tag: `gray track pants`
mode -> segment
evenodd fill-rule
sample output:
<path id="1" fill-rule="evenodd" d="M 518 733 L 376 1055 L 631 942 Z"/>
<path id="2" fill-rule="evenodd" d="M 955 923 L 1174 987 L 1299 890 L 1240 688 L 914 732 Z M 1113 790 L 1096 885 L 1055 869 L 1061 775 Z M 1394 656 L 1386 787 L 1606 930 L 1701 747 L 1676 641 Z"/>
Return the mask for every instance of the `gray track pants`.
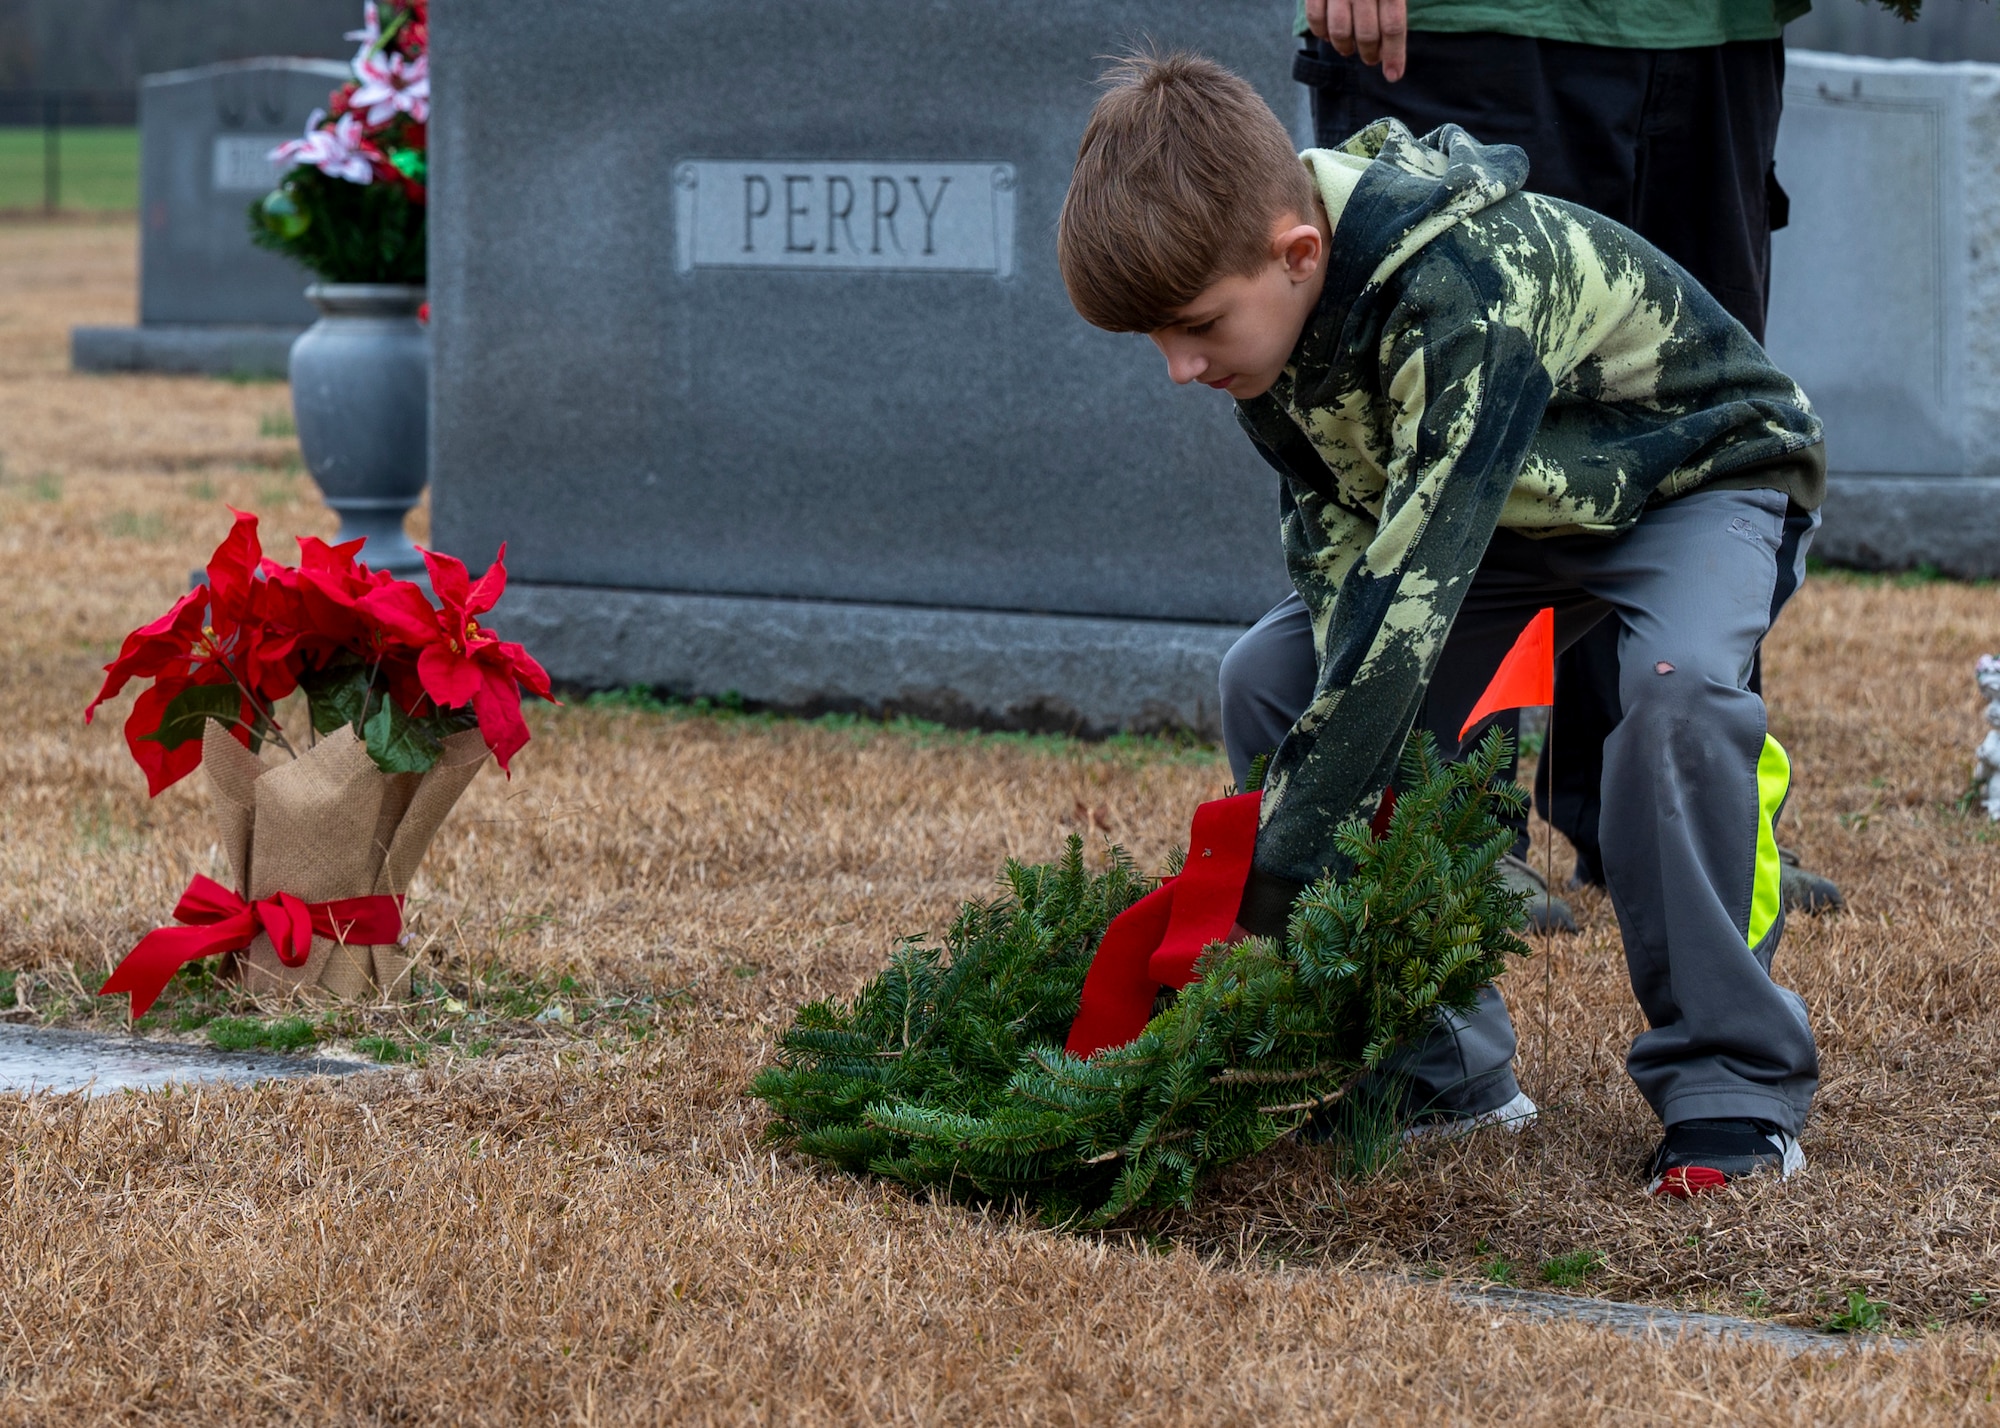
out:
<path id="1" fill-rule="evenodd" d="M 1498 531 L 1442 651 L 1419 721 L 1449 751 L 1458 728 L 1531 615 L 1552 605 L 1561 649 L 1606 616 L 1618 620 L 1622 719 L 1605 746 L 1601 826 L 1606 880 L 1622 933 L 1631 983 L 1649 1024 L 1628 1053 L 1628 1073 L 1664 1123 L 1713 1118 L 1759 1118 L 1799 1133 L 1818 1080 L 1816 1052 L 1803 1001 L 1768 975 L 1783 924 L 1773 826 L 1789 779 L 1785 755 L 1767 736 L 1764 704 L 1746 685 L 1759 642 L 1800 581 L 1818 514 L 1789 513 L 1782 493 L 1710 489 L 1661 505 L 1622 537 L 1535 539 Z M 1273 751 L 1309 700 L 1317 669 L 1307 614 L 1295 595 L 1272 610 L 1230 649 L 1220 672 L 1224 741 L 1239 783 L 1255 755 Z M 1395 1065 L 1417 1104 L 1464 1112 L 1490 1109 L 1513 1097 L 1515 1037 L 1504 1003 L 1490 986 L 1472 1016 L 1447 1020 Z"/>

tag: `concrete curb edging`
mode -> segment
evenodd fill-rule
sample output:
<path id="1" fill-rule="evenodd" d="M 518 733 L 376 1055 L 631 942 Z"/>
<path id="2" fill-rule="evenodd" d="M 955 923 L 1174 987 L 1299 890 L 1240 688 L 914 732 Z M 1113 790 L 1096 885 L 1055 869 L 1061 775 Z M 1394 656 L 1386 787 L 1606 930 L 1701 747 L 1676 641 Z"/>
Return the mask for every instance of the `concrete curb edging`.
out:
<path id="1" fill-rule="evenodd" d="M 1829 1333 L 1723 1315 L 1491 1285 L 1472 1285 L 1399 1276 L 1401 1282 L 1439 1289 L 1456 1303 L 1545 1321 L 1559 1320 L 1608 1329 L 1631 1337 L 1657 1339 L 1693 1336 L 1769 1344 L 1794 1354 L 1817 1353 L 1846 1354 L 1868 1349 L 1902 1350 L 1910 1343 L 1889 1335 Z"/>

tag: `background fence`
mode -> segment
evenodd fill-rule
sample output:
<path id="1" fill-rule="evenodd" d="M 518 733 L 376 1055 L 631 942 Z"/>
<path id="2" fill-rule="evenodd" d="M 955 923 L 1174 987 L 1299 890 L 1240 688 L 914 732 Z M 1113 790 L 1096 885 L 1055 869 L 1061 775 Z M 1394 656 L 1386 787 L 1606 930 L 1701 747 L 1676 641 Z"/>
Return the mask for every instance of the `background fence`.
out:
<path id="1" fill-rule="evenodd" d="M 74 89 L 0 90 L 0 214 L 134 211 L 138 202 L 137 91 Z"/>

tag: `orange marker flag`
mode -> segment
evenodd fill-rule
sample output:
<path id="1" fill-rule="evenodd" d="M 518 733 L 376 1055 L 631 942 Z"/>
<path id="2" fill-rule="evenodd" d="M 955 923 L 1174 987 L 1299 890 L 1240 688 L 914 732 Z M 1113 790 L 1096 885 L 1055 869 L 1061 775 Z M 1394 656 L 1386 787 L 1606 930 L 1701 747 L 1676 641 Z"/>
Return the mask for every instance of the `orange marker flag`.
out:
<path id="1" fill-rule="evenodd" d="M 1501 663 L 1497 671 L 1460 730 L 1460 741 L 1475 724 L 1495 713 L 1510 709 L 1553 704 L 1555 640 L 1552 608 L 1543 608 L 1534 616 Z"/>

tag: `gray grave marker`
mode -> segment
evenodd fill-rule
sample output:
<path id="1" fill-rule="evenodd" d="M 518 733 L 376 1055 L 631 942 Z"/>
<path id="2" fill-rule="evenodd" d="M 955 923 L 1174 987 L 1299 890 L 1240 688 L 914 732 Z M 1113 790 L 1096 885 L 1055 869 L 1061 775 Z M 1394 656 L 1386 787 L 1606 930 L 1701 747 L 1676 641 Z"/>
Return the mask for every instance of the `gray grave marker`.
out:
<path id="1" fill-rule="evenodd" d="M 1929 562 L 1957 576 L 2000 576 L 2000 287 L 2000 65 L 1873 59 L 1793 50 L 1789 55 L 1776 170 L 1791 199 L 1790 225 L 1775 234 L 1768 347 L 1779 364 L 1800 382 L 1825 421 L 1830 475 L 1824 527 L 1814 552 L 1843 563 L 1894 568 Z"/>
<path id="2" fill-rule="evenodd" d="M 66 1093 L 82 1091 L 95 1095 L 215 1082 L 235 1084 L 318 1075 L 344 1075 L 374 1068 L 369 1063 L 325 1058 L 219 1051 L 208 1047 L 165 1042 L 136 1037 L 38 1028 L 0 1026 L 0 1094 Z"/>
<path id="3" fill-rule="evenodd" d="M 128 328 L 77 328 L 73 335 L 73 362 L 85 370 L 137 369 L 284 374 L 290 342 L 316 315 L 302 293 L 311 277 L 294 262 L 251 244 L 246 214 L 250 203 L 274 186 L 279 172 L 266 158 L 273 146 L 302 133 L 307 117 L 349 73 L 346 65 L 330 61 L 258 58 L 145 77 L 141 91 L 141 268 L 140 325 Z"/>
<path id="4" fill-rule="evenodd" d="M 1053 229 L 1104 57 L 1141 38 L 1201 50 L 1249 77 L 1285 117 L 1300 113 L 1300 89 L 1289 79 L 1292 0 L 1166 7 L 1137 0 L 854 1 L 804 36 L 786 7 L 710 0 L 585 0 L 554 26 L 532 0 L 470 0 L 433 16 L 433 529 L 439 546 L 481 565 L 505 539 L 513 583 L 501 619 L 562 677 L 596 685 L 638 683 L 801 706 L 885 707 L 1000 723 L 1110 727 L 1176 723 L 1213 728 L 1216 663 L 1233 638 L 1287 589 L 1277 534 L 1276 481 L 1237 429 L 1226 397 L 1171 387 L 1158 353 L 1140 337 L 1094 332 L 1070 309 L 1056 268 Z M 516 120 L 525 93 L 548 109 L 536 124 Z"/>

